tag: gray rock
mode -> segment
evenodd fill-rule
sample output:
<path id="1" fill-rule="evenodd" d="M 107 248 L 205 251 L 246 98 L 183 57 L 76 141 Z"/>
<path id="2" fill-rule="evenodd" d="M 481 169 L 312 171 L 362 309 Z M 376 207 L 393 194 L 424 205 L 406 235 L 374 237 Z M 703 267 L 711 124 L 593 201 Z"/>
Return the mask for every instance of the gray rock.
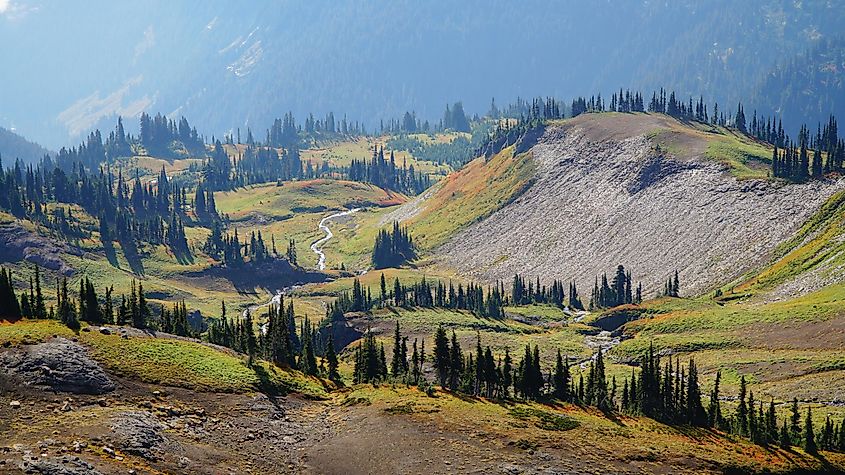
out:
<path id="1" fill-rule="evenodd" d="M 69 475 L 100 475 L 101 472 L 94 469 L 93 465 L 77 458 L 73 459 L 65 459 L 26 457 L 17 467 L 24 473 L 29 474 Z"/>
<path id="2" fill-rule="evenodd" d="M 157 454 L 167 442 L 162 434 L 166 428 L 152 413 L 145 411 L 131 411 L 119 414 L 112 418 L 111 425 L 116 445 L 125 453 L 136 455 L 155 462 L 158 458 Z"/>
<path id="3" fill-rule="evenodd" d="M 101 394 L 112 391 L 117 388 L 98 363 L 92 360 L 83 346 L 63 338 L 56 338 L 47 342 L 23 347 L 0 353 L 0 373 L 17 376 L 27 385 L 44 386 L 57 391 L 85 394 Z"/>
<path id="4" fill-rule="evenodd" d="M 584 114 L 563 125 L 547 127 L 530 152 L 535 171 L 529 186 L 486 218 L 463 228 L 435 251 L 436 258 L 479 281 L 493 282 L 530 268 L 532 275 L 578 276 L 578 288 L 590 289 L 595 275 L 614 269 L 620 263 L 635 270 L 646 297 L 658 294 L 666 277 L 678 269 L 685 294 L 695 295 L 712 289 L 715 284 L 732 280 L 767 263 L 774 248 L 789 237 L 833 194 L 845 188 L 845 179 L 832 178 L 805 184 L 786 184 L 761 180 L 737 180 L 706 153 L 709 142 L 692 134 L 679 134 L 672 139 L 685 141 L 670 153 L 656 150 L 657 141 L 651 134 L 656 130 L 676 130 L 677 121 L 659 115 L 591 116 Z M 414 201 L 396 210 L 395 215 L 433 205 L 436 200 Z M 807 283 L 784 294 L 795 295 L 814 290 L 817 286 Z M 444 188 L 433 186 L 435 195 Z"/>

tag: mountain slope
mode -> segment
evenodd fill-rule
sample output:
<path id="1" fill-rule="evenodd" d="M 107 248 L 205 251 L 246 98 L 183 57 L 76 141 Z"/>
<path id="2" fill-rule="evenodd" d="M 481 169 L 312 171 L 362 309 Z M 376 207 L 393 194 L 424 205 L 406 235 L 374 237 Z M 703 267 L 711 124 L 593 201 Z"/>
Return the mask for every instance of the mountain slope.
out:
<path id="1" fill-rule="evenodd" d="M 132 116 L 143 110 L 186 115 L 205 133 L 219 136 L 230 128 L 251 126 L 256 133 L 289 110 L 302 119 L 311 111 L 320 116 L 330 111 L 364 121 L 372 131 L 381 119 L 400 117 L 406 111 L 415 110 L 420 117 L 437 122 L 447 101 L 463 100 L 469 112 L 485 112 L 494 96 L 501 103 L 537 95 L 567 96 L 615 91 L 621 86 L 650 90 L 661 86 L 675 89 L 682 97 L 703 95 L 710 105 L 716 100 L 732 109 L 739 100 L 750 97 L 755 85 L 774 63 L 804 51 L 820 39 L 840 33 L 845 17 L 841 2 L 818 1 L 784 2 L 774 0 L 747 2 L 689 0 L 681 2 L 634 1 L 630 2 L 435 2 L 424 7 L 415 2 L 332 2 L 331 7 L 311 2 L 257 2 L 247 6 L 221 2 L 186 4 L 158 0 L 132 6 L 103 1 L 45 3 L 14 20 L 0 15 L 0 42 L 16 46 L 0 50 L 0 61 L 16 67 L 4 83 L 4 107 L 0 124 L 11 124 L 42 143 L 56 147 L 107 119 L 110 128 L 114 115 Z M 85 74 L 68 75 L 59 81 L 45 70 L 69 71 L 83 64 Z M 539 74 L 503 74 L 502 65 L 513 71 L 543 71 Z M 551 19 L 544 27 L 537 26 L 537 18 Z M 800 117 L 794 120 L 815 122 L 816 117 Z"/>
<path id="2" fill-rule="evenodd" d="M 0 127 L 0 157 L 6 158 L 8 164 L 19 158 L 25 162 L 30 163 L 36 162 L 49 152 L 48 150 L 36 143 L 29 141 L 23 137 L 7 129 Z"/>
<path id="3" fill-rule="evenodd" d="M 531 188 L 487 218 L 460 231 L 437 251 L 446 265 L 481 280 L 490 281 L 520 273 L 547 278 L 575 279 L 584 293 L 592 286 L 594 277 L 621 264 L 633 270 L 635 280 L 642 281 L 647 296 L 660 291 L 663 283 L 677 268 L 686 294 L 701 293 L 767 263 L 777 245 L 791 236 L 826 199 L 845 186 L 845 181 L 832 179 L 806 184 L 786 184 L 753 177 L 764 176 L 766 147 L 722 129 L 699 124 L 684 124 L 667 116 L 651 114 L 589 114 L 548 126 L 530 152 L 536 171 Z"/>

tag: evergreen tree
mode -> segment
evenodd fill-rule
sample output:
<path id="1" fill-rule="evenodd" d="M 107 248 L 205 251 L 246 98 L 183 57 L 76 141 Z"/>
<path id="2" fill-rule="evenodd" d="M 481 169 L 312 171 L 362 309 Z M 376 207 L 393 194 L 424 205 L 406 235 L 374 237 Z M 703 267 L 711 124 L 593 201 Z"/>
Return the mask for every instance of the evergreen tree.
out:
<path id="1" fill-rule="evenodd" d="M 391 373 L 394 377 L 398 377 L 404 373 L 404 365 L 401 359 L 402 352 L 401 347 L 402 339 L 400 333 L 399 321 L 397 320 L 395 325 L 394 338 L 393 351 L 391 365 L 390 369 Z"/>
<path id="2" fill-rule="evenodd" d="M 553 380 L 554 394 L 556 398 L 566 402 L 569 398 L 568 392 L 569 390 L 569 377 L 568 356 L 567 359 L 567 363 L 564 364 L 560 351 L 558 348 Z"/>
<path id="3" fill-rule="evenodd" d="M 815 439 L 815 435 L 813 427 L 811 412 L 811 408 L 808 406 L 804 426 L 803 447 L 805 451 L 810 454 L 816 454 L 818 450 Z"/>
<path id="4" fill-rule="evenodd" d="M 719 369 L 716 374 L 713 388 L 710 394 L 710 400 L 707 413 L 708 415 L 708 426 L 715 428 L 720 428 L 722 424 L 722 417 L 719 397 L 721 373 Z"/>
<path id="5" fill-rule="evenodd" d="M 434 337 L 434 342 L 435 346 L 434 351 L 434 365 L 437 370 L 440 384 L 441 387 L 445 388 L 447 383 L 450 372 L 450 351 L 448 338 L 445 329 L 439 325 Z"/>
<path id="6" fill-rule="evenodd" d="M 454 330 L 453 330 L 449 349 L 448 370 L 449 388 L 454 391 L 458 389 L 464 365 L 461 349 L 456 337 Z"/>
<path id="7" fill-rule="evenodd" d="M 333 337 L 330 331 L 326 344 L 325 355 L 325 359 L 328 369 L 328 379 L 337 383 L 340 383 L 340 375 L 338 371 L 339 362 L 334 348 Z"/>
<path id="8" fill-rule="evenodd" d="M 735 421 L 734 432 L 742 435 L 751 436 L 747 430 L 749 417 L 749 409 L 746 403 L 746 382 L 743 374 L 740 380 L 740 386 L 738 400 L 738 404 L 735 415 Z"/>
<path id="9" fill-rule="evenodd" d="M 792 445 L 796 445 L 800 443 L 801 439 L 801 434 L 800 415 L 799 411 L 797 398 L 793 398 L 790 410 L 790 434 Z"/>
<path id="10" fill-rule="evenodd" d="M 691 358 L 688 366 L 686 399 L 687 403 L 686 412 L 686 420 L 690 425 L 699 426 L 707 426 L 707 415 L 701 403 L 701 394 L 698 381 L 697 367 Z"/>

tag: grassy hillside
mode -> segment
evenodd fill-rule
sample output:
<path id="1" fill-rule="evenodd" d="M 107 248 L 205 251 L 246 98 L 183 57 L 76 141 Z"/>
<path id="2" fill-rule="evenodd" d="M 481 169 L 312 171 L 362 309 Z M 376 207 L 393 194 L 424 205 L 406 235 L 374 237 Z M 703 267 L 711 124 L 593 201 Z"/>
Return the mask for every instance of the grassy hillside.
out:
<path id="1" fill-rule="evenodd" d="M 418 426 L 434 428 L 449 438 L 454 434 L 469 434 L 502 459 L 512 459 L 541 467 L 550 463 L 555 468 L 579 473 L 586 470 L 592 473 L 713 473 L 818 473 L 831 470 L 842 470 L 845 459 L 842 454 L 826 453 L 821 456 L 810 456 L 799 449 L 789 450 L 756 446 L 745 440 L 714 431 L 666 426 L 649 419 L 625 416 L 607 417 L 596 410 L 570 405 L 550 405 L 515 403 L 500 403 L 443 392 L 430 397 L 413 388 L 359 385 L 354 387 L 340 403 L 351 408 L 370 406 L 371 411 L 387 415 L 389 423 L 400 424 L 409 419 Z M 452 456 L 469 452 L 465 445 L 454 444 Z"/>
<path id="2" fill-rule="evenodd" d="M 754 390 L 782 401 L 794 397 L 804 400 L 823 401 L 841 401 L 845 394 L 845 348 L 842 343 L 845 332 L 845 286 L 839 277 L 842 263 L 843 197 L 841 192 L 832 197 L 788 240 L 776 249 L 769 264 L 720 289 L 720 295 L 709 294 L 695 299 L 662 299 L 648 303 L 646 318 L 627 324 L 624 328 L 633 338 L 625 341 L 615 350 L 616 356 L 628 358 L 643 354 L 648 345 L 653 343 L 657 349 L 694 357 L 708 378 L 712 378 L 717 370 L 722 370 L 725 387 L 736 389 L 740 375 L 745 375 Z"/>
<path id="3" fill-rule="evenodd" d="M 799 230 L 794 237 L 783 243 L 774 251 L 775 258 L 771 264 L 759 272 L 753 273 L 734 287 L 725 289 L 730 294 L 758 293 L 762 291 L 772 290 L 780 285 L 809 276 L 815 277 L 814 282 L 807 282 L 807 287 L 818 288 L 826 283 L 839 281 L 839 270 L 845 261 L 843 233 L 845 233 L 845 192 L 840 192 L 830 198 Z"/>
<path id="4" fill-rule="evenodd" d="M 12 324 L 0 323 L 0 346 L 40 343 L 52 337 L 78 338 L 79 342 L 90 348 L 91 356 L 113 374 L 149 383 L 180 387 L 201 391 L 228 392 L 248 392 L 260 390 L 284 393 L 293 391 L 323 398 L 327 393 L 318 379 L 305 376 L 300 372 L 278 368 L 265 362 L 259 362 L 253 367 L 248 366 L 244 357 L 229 350 L 184 339 L 171 338 L 165 334 L 160 337 L 150 336 L 135 333 L 125 339 L 117 334 L 103 335 L 96 328 L 86 329 L 76 334 L 56 321 L 24 321 Z"/>
<path id="5" fill-rule="evenodd" d="M 384 147 L 389 137 L 361 137 L 355 139 L 312 144 L 301 152 L 302 161 L 311 161 L 316 168 L 324 162 L 328 162 L 331 166 L 348 167 L 353 159 L 359 160 L 372 158 L 373 150 L 376 146 Z M 419 160 L 406 151 L 394 151 L 396 164 L 401 167 L 403 163 L 414 167 L 416 171 L 434 175 L 433 179 L 448 174 L 452 169 L 446 165 L 440 165 L 431 162 Z M 413 135 L 421 140 L 443 142 L 449 141 L 454 134 L 444 134 L 440 133 L 432 136 L 421 134 Z M 385 154 L 389 156 L 390 149 L 385 148 Z"/>
<path id="6" fill-rule="evenodd" d="M 408 224 L 417 243 L 426 249 L 430 249 L 444 242 L 461 229 L 475 222 L 482 220 L 517 197 L 530 183 L 535 169 L 529 153 L 514 155 L 514 147 L 509 147 L 489 159 L 477 158 L 460 170 L 449 175 L 432 190 L 423 194 L 424 199 L 419 203 L 413 202 L 393 215 L 388 215 L 388 219 L 400 219 Z"/>

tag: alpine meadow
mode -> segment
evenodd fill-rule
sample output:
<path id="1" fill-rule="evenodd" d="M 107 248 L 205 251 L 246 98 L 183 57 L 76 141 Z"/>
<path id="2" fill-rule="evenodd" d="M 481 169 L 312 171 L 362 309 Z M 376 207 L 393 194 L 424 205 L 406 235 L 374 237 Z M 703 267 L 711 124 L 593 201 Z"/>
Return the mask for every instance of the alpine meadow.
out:
<path id="1" fill-rule="evenodd" d="M 845 474 L 845 136 L 837 127 L 845 112 L 845 3 L 827 0 L 541 1 L 390 2 L 257 0 L 253 2 L 0 0 L 0 321 L 0 474 L 719 474 Z"/>

